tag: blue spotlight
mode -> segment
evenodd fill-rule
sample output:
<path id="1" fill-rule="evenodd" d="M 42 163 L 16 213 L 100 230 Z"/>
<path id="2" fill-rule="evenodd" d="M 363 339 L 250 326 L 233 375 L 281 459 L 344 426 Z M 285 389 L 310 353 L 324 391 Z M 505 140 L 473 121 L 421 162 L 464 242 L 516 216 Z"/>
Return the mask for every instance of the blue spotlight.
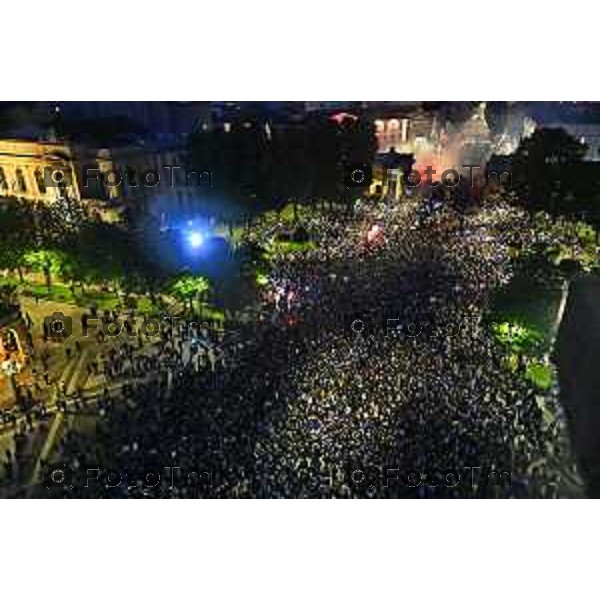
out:
<path id="1" fill-rule="evenodd" d="M 190 234 L 189 238 L 189 242 L 192 248 L 197 248 L 201 246 L 204 240 L 202 234 L 199 232 L 195 231 Z"/>

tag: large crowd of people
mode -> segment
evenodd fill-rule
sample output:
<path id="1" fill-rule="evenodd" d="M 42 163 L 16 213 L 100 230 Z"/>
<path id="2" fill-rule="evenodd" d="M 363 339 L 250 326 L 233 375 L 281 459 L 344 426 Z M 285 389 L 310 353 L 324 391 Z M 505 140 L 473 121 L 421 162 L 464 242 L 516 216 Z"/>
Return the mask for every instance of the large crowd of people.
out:
<path id="1" fill-rule="evenodd" d="M 71 428 L 61 440 L 58 457 L 74 470 L 95 464 L 101 469 L 128 473 L 126 484 L 114 485 L 101 476 L 87 487 L 62 488 L 54 494 L 101 496 L 230 497 L 484 497 L 559 496 L 571 482 L 572 459 L 554 389 L 543 393 L 525 378 L 521 370 L 507 370 L 504 351 L 483 324 L 491 292 L 509 281 L 512 275 L 507 238 L 518 233 L 527 244 L 538 234 L 518 210 L 499 203 L 444 226 L 444 218 L 416 219 L 413 203 L 363 205 L 350 214 L 332 216 L 322 210 L 306 224 L 317 244 L 304 252 L 277 257 L 255 318 L 217 336 L 190 330 L 186 325 L 162 327 L 159 339 L 133 339 L 108 347 L 104 358 L 89 365 L 90 376 L 103 375 L 98 401 L 104 417 L 97 421 L 94 436 Z M 166 468 L 177 469 L 180 479 L 163 476 L 160 484 L 148 483 L 147 473 L 163 473 Z"/>

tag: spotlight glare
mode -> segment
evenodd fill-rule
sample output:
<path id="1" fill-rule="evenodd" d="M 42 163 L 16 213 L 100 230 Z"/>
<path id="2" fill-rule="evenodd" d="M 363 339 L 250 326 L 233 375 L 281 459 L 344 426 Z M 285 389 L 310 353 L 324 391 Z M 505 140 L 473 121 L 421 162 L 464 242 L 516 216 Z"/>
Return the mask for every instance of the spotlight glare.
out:
<path id="1" fill-rule="evenodd" d="M 194 248 L 196 248 L 202 245 L 203 241 L 203 239 L 202 235 L 198 232 L 192 232 L 190 235 L 189 242 L 190 240 L 190 245 Z"/>

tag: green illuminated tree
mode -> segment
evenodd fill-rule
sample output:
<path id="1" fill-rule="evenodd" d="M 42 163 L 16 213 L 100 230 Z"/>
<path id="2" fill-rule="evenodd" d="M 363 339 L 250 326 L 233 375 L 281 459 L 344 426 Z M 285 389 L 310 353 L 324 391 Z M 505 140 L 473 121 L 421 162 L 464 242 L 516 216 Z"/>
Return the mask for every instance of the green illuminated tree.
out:
<path id="1" fill-rule="evenodd" d="M 176 297 L 184 303 L 188 303 L 189 311 L 193 314 L 194 310 L 193 301 L 200 299 L 200 313 L 202 310 L 202 301 L 205 294 L 210 288 L 209 282 L 206 278 L 199 276 L 194 276 L 187 274 L 179 276 L 170 286 L 170 292 Z"/>
<path id="2" fill-rule="evenodd" d="M 33 250 L 25 253 L 23 259 L 25 264 L 35 271 L 43 272 L 45 278 L 47 290 L 51 292 L 52 284 L 52 276 L 61 274 L 65 260 L 64 254 L 58 251 L 52 250 Z"/>

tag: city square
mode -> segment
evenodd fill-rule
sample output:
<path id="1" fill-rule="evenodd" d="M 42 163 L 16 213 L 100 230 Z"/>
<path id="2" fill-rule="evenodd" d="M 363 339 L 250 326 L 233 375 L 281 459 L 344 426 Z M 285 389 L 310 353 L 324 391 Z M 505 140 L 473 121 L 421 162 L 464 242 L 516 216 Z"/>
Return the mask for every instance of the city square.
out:
<path id="1" fill-rule="evenodd" d="M 107 150 L 69 133 L 91 109 L 109 123 L 117 117 L 101 106 L 39 105 L 28 116 L 44 124 L 48 142 L 9 142 L 3 161 L 4 195 L 0 224 L 3 230 L 2 289 L 6 315 L 0 413 L 3 495 L 11 497 L 178 497 L 261 498 L 460 497 L 477 498 L 584 497 L 587 492 L 561 403 L 553 349 L 572 278 L 598 270 L 597 222 L 587 187 L 566 178 L 555 183 L 532 179 L 528 147 L 543 159 L 569 161 L 568 172 L 595 174 L 594 148 L 563 130 L 534 125 L 548 107 L 513 103 L 429 103 L 218 104 L 169 105 L 148 119 L 160 132 L 164 115 L 187 122 L 191 132 L 168 136 L 163 154 L 136 150 L 134 137 Z M 110 180 L 110 174 L 142 163 L 158 169 L 168 161 L 211 175 L 212 186 L 127 187 Z M 96 156 L 97 187 L 91 188 L 78 156 Z M 205 474 L 166 483 L 154 475 L 165 469 Z M 43 169 L 63 170 L 54 188 L 39 180 Z M 98 475 L 74 486 L 71 475 L 85 466 Z M 537 186 L 555 185 L 545 204 L 535 204 Z M 596 108 L 566 107 L 562 111 L 586 119 Z M 119 121 L 119 136 L 126 139 L 134 123 Z M 571 143 L 572 155 L 552 154 Z M 133 122 L 136 108 L 123 104 Z"/>

